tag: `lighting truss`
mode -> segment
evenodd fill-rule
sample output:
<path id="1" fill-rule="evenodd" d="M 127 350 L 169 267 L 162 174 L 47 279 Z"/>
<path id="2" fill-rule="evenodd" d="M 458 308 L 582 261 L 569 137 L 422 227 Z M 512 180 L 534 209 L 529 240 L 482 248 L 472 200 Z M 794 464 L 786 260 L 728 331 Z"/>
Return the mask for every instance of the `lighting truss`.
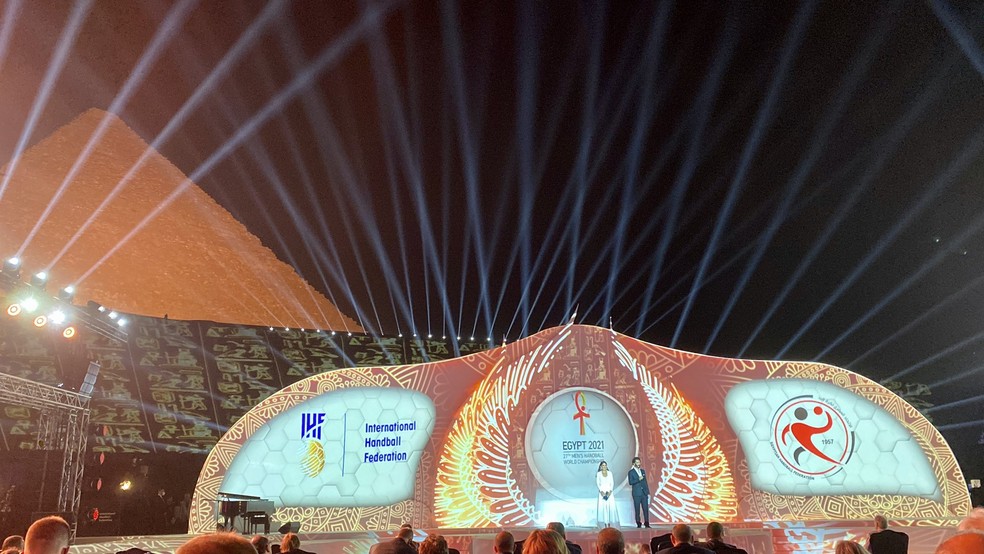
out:
<path id="1" fill-rule="evenodd" d="M 48 450 L 64 450 L 57 508 L 58 512 L 68 512 L 76 515 L 71 522 L 71 540 L 75 539 L 77 528 L 77 515 L 79 509 L 87 438 L 86 431 L 90 417 L 89 396 L 64 390 L 11 375 L 0 373 L 0 402 L 28 407 L 39 410 L 39 447 Z"/>

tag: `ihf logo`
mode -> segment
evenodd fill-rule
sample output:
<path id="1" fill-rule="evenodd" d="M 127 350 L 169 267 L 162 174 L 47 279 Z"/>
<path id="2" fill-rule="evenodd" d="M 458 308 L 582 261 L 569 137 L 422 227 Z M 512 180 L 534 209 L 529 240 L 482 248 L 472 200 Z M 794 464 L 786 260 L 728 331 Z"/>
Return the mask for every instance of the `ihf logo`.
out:
<path id="1" fill-rule="evenodd" d="M 322 438 L 325 419 L 325 413 L 301 413 L 300 438 L 306 442 L 302 450 L 301 457 L 301 466 L 305 474 L 309 477 L 317 477 L 325 468 L 325 453 Z"/>
<path id="2" fill-rule="evenodd" d="M 325 413 L 302 413 L 301 430 L 301 439 L 314 439 L 320 441 L 322 438 L 322 430 L 325 418 Z"/>

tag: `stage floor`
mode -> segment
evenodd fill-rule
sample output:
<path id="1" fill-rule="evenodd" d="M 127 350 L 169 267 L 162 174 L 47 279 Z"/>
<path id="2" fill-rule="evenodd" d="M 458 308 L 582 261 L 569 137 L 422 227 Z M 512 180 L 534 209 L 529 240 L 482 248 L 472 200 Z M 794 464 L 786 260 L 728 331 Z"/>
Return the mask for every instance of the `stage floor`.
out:
<path id="1" fill-rule="evenodd" d="M 824 522 L 777 522 L 749 523 L 729 525 L 726 540 L 746 550 L 751 554 L 789 554 L 794 553 L 831 554 L 835 542 L 846 538 L 865 543 L 872 528 L 870 521 L 829 521 Z M 69 552 L 84 554 L 112 554 L 134 547 L 156 553 L 172 553 L 192 535 L 168 535 L 139 537 L 80 537 Z M 395 534 L 360 531 L 334 533 L 300 534 L 302 549 L 319 554 L 366 554 L 373 544 L 392 538 Z M 438 532 L 446 537 L 450 545 L 465 554 L 488 554 L 492 552 L 492 541 L 499 529 L 437 529 L 429 532 Z M 910 535 L 909 554 L 933 554 L 938 544 L 956 532 L 953 526 L 941 527 L 925 521 L 926 525 L 892 528 Z M 669 532 L 671 525 L 655 525 L 652 529 L 622 528 L 627 544 L 626 553 L 635 554 L 642 552 L 641 545 L 649 543 L 650 538 Z M 594 553 L 596 529 L 572 528 L 567 531 L 567 539 L 581 545 L 585 554 Z M 510 529 L 518 541 L 524 539 L 532 529 Z M 422 540 L 426 533 L 420 529 L 415 540 Z M 702 537 L 704 528 L 698 524 L 695 528 Z M 278 540 L 280 535 L 274 533 L 269 536 L 272 541 Z"/>

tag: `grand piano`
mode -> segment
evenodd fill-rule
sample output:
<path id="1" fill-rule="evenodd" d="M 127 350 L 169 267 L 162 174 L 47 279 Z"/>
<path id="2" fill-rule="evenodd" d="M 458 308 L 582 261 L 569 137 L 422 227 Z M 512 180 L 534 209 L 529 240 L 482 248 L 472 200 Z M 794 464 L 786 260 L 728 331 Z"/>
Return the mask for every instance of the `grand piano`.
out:
<path id="1" fill-rule="evenodd" d="M 271 515 L 274 511 L 274 501 L 258 497 L 233 493 L 220 492 L 218 494 L 218 513 L 223 519 L 225 529 L 230 530 L 236 528 L 236 517 L 242 518 L 242 526 L 239 530 L 244 533 L 254 533 L 256 525 L 264 525 L 264 534 L 268 534 L 270 530 Z"/>

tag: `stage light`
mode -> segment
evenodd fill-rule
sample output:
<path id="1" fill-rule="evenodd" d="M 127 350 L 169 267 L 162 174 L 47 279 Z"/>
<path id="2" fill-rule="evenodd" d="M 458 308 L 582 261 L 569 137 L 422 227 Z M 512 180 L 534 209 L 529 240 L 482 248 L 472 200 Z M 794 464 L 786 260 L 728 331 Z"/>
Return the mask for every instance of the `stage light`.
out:
<path id="1" fill-rule="evenodd" d="M 462 339 L 460 338 L 462 337 L 458 336 L 457 335 L 456 340 L 460 341 Z"/>
<path id="2" fill-rule="evenodd" d="M 37 273 L 32 276 L 30 284 L 36 288 L 44 290 L 47 284 L 48 276 L 46 272 L 42 271 Z"/>
<path id="3" fill-rule="evenodd" d="M 335 330 L 334 332 L 333 330 L 331 333 L 332 336 L 335 336 L 336 334 Z"/>
<path id="4" fill-rule="evenodd" d="M 110 311 L 108 315 L 109 319 L 113 320 L 118 319 L 116 318 L 120 315 L 118 313 L 114 311 Z"/>
<path id="5" fill-rule="evenodd" d="M 432 334 L 428 334 L 427 337 L 429 339 L 433 338 L 432 337 Z"/>
<path id="6" fill-rule="evenodd" d="M 129 479 L 125 479 L 127 480 L 122 481 L 119 485 L 120 490 L 124 491 L 128 491 L 132 488 L 132 483 Z"/>
<path id="7" fill-rule="evenodd" d="M 399 333 L 398 338 L 402 338 L 403 336 L 403 334 L 401 333 Z"/>
<path id="8" fill-rule="evenodd" d="M 20 277 L 20 262 L 19 258 L 15 257 L 11 257 L 4 261 L 2 272 L 8 274 L 15 279 Z"/>
<path id="9" fill-rule="evenodd" d="M 57 295 L 58 299 L 70 303 L 74 298 L 75 290 L 73 286 L 69 285 L 61 289 Z"/>
<path id="10" fill-rule="evenodd" d="M 284 331 L 290 331 L 290 330 L 287 326 L 286 328 L 285 326 Z"/>
<path id="11" fill-rule="evenodd" d="M 75 327 L 73 326 L 67 326 L 62 333 L 63 337 L 67 339 L 71 339 L 75 336 L 77 332 Z"/>
<path id="12" fill-rule="evenodd" d="M 274 328 L 273 327 L 269 327 L 269 331 L 274 331 Z"/>
<path id="13" fill-rule="evenodd" d="M 11 317 L 15 317 L 21 313 L 22 309 L 21 305 L 17 303 L 14 303 L 7 307 L 6 313 Z"/>
<path id="14" fill-rule="evenodd" d="M 353 333 L 349 332 L 348 335 L 350 337 L 353 335 L 351 334 Z"/>
<path id="15" fill-rule="evenodd" d="M 56 310 L 50 314 L 49 319 L 52 323 L 58 325 L 62 324 L 66 321 L 66 317 L 65 313 L 60 310 Z"/>
<path id="16" fill-rule="evenodd" d="M 301 332 L 305 332 L 306 330 L 305 328 L 301 328 L 300 330 Z"/>
<path id="17" fill-rule="evenodd" d="M 471 341 L 475 341 L 475 340 L 474 336 L 471 336 L 469 340 Z"/>
<path id="18" fill-rule="evenodd" d="M 322 330 L 321 329 L 317 329 L 317 331 L 316 332 L 320 334 L 321 332 L 322 334 Z"/>
<path id="19" fill-rule="evenodd" d="M 128 321 L 124 318 L 120 318 L 117 322 L 117 325 L 122 328 L 123 327 L 127 324 Z"/>
<path id="20" fill-rule="evenodd" d="M 38 308 L 39 304 L 37 300 L 33 297 L 29 297 L 20 302 L 21 307 L 28 312 L 32 312 Z"/>
<path id="21" fill-rule="evenodd" d="M 48 320 L 47 316 L 43 315 L 39 315 L 34 319 L 33 323 L 35 326 L 39 328 L 44 326 L 47 324 Z"/>

